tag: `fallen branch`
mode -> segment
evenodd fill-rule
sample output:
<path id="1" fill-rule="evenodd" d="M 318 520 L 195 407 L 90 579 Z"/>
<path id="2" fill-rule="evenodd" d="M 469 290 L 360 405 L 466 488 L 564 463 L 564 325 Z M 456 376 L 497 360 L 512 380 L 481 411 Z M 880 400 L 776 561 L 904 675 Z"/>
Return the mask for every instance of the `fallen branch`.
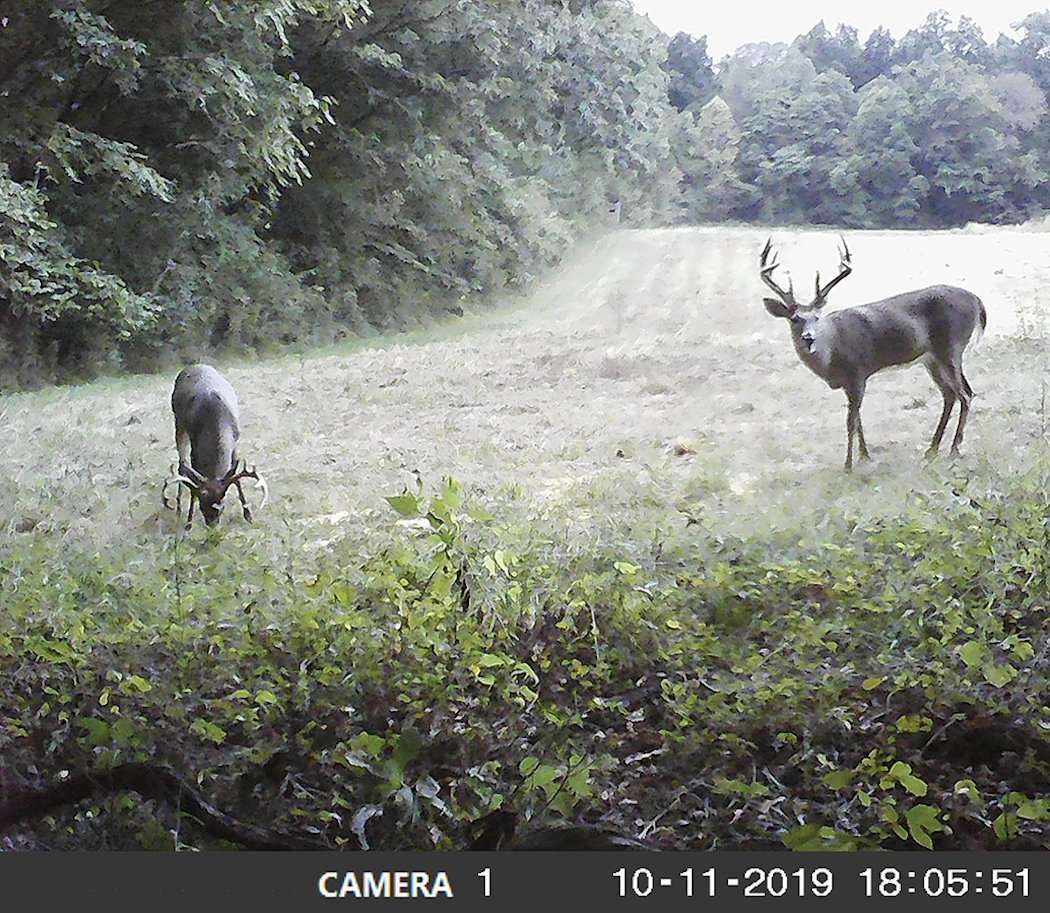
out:
<path id="1" fill-rule="evenodd" d="M 143 797 L 168 802 L 196 820 L 206 833 L 253 850 L 329 850 L 333 848 L 319 840 L 283 833 L 240 821 L 222 812 L 205 800 L 201 793 L 168 767 L 142 763 L 128 763 L 106 770 L 94 771 L 71 777 L 53 785 L 17 792 L 0 801 L 0 831 L 18 822 L 38 817 L 54 810 L 96 796 L 107 795 L 127 790 L 136 792 Z"/>

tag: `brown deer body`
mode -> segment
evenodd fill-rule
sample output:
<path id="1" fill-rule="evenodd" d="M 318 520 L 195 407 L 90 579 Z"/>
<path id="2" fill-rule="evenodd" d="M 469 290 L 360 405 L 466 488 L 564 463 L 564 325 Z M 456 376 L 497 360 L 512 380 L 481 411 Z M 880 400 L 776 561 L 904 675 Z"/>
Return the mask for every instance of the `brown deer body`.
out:
<path id="1" fill-rule="evenodd" d="M 791 285 L 784 291 L 771 276 L 778 265 L 769 240 L 760 257 L 761 278 L 779 297 L 762 299 L 771 315 L 788 319 L 795 349 L 801 361 L 833 389 L 843 389 L 848 400 L 846 470 L 852 469 L 854 436 L 858 440 L 861 459 L 869 459 L 860 413 L 868 379 L 880 370 L 921 360 L 943 397 L 943 410 L 927 453 L 929 457 L 937 453 L 954 405 L 959 402 L 959 418 L 951 449 L 953 455 L 960 449 L 973 392 L 962 370 L 962 356 L 976 329 L 984 330 L 988 319 L 983 303 L 975 294 L 958 287 L 939 285 L 900 294 L 872 303 L 851 307 L 825 315 L 821 313 L 831 289 L 851 273 L 851 254 L 843 241 L 839 275 L 822 287 L 817 273 L 815 297 L 808 306 L 797 303 Z"/>
<path id="2" fill-rule="evenodd" d="M 171 400 L 175 424 L 175 439 L 179 460 L 177 473 L 165 482 L 164 491 L 171 484 L 180 485 L 176 508 L 181 509 L 181 485 L 190 490 L 190 500 L 187 527 L 192 524 L 194 503 L 198 501 L 206 524 L 210 527 L 219 521 L 225 496 L 230 486 L 237 488 L 245 519 L 252 522 L 252 515 L 241 485 L 243 478 L 255 479 L 264 492 L 262 506 L 266 504 L 267 491 L 265 482 L 255 470 L 239 464 L 236 447 L 240 436 L 239 411 L 236 393 L 227 380 L 211 366 L 202 364 L 183 369 L 176 378 Z M 165 506 L 171 506 L 162 492 Z"/>

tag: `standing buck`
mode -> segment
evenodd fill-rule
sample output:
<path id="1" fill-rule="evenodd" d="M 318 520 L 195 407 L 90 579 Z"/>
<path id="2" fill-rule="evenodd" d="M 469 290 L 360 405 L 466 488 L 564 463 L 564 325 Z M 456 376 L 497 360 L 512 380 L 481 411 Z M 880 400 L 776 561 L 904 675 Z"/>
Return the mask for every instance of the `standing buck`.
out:
<path id="1" fill-rule="evenodd" d="M 239 463 L 236 448 L 240 433 L 237 396 L 229 382 L 211 366 L 201 364 L 183 369 L 176 378 L 171 400 L 175 423 L 175 440 L 179 458 L 178 469 L 164 484 L 162 500 L 166 508 L 174 508 L 165 495 L 170 484 L 188 487 L 190 494 L 187 528 L 192 525 L 194 502 L 198 500 L 206 525 L 211 526 L 219 521 L 226 493 L 231 485 L 236 487 L 245 519 L 251 523 L 252 515 L 241 486 L 241 479 L 252 478 L 264 492 L 260 508 L 265 506 L 268 495 L 267 485 L 255 469 Z M 174 506 L 181 514 L 181 486 Z"/>
<path id="2" fill-rule="evenodd" d="M 807 306 L 797 303 L 790 280 L 785 292 L 771 277 L 778 264 L 769 239 L 760 255 L 761 280 L 779 296 L 762 300 L 769 314 L 789 320 L 793 343 L 800 360 L 833 389 L 844 389 L 848 401 L 846 471 L 852 468 L 854 434 L 858 440 L 861 459 L 869 459 L 859 412 L 869 377 L 887 367 L 909 364 L 920 359 L 943 396 L 943 410 L 926 456 L 936 455 L 954 404 L 960 402 L 959 419 L 950 452 L 957 454 L 961 443 L 973 393 L 962 369 L 962 356 L 978 323 L 982 334 L 987 322 L 985 307 L 977 296 L 962 288 L 939 285 L 905 293 L 867 304 L 852 307 L 821 316 L 829 292 L 851 273 L 851 256 L 843 238 L 838 275 L 822 287 L 817 272 L 815 296 Z"/>

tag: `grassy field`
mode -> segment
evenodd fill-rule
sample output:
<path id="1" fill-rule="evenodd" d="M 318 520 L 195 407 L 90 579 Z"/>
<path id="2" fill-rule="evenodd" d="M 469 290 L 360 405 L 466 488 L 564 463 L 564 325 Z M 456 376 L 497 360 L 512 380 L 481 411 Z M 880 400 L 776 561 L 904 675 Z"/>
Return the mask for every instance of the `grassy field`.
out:
<path id="1" fill-rule="evenodd" d="M 564 506 L 586 527 L 591 511 L 635 510 L 639 499 L 670 512 L 688 501 L 729 525 L 762 514 L 761 524 L 797 518 L 800 508 L 815 515 L 892 510 L 903 496 L 928 483 L 920 459 L 940 410 L 940 397 L 921 367 L 887 372 L 872 380 L 863 413 L 876 461 L 849 480 L 842 477 L 845 401 L 797 362 L 784 325 L 765 314 L 756 264 L 764 233 L 751 229 L 694 229 L 622 233 L 573 258 L 567 270 L 518 309 L 493 318 L 456 321 L 430 338 L 384 338 L 373 348 L 258 363 L 222 365 L 242 397 L 243 454 L 267 475 L 275 498 L 258 531 L 294 528 L 307 540 L 367 530 L 386 512 L 382 497 L 420 475 L 429 480 L 451 475 L 487 497 L 520 501 L 525 513 Z M 169 376 L 130 378 L 5 397 L 0 408 L 7 441 L 0 458 L 4 526 L 38 524 L 51 535 L 97 543 L 171 535 L 177 524 L 161 509 L 155 489 L 174 457 Z M 978 394 L 961 468 L 934 469 L 1012 475 L 1042 455 L 1047 429 L 1044 339 L 1050 318 L 1038 302 L 1050 274 L 1043 264 L 1046 233 L 1001 229 L 988 233 L 854 232 L 855 274 L 836 292 L 831 306 L 861 302 L 941 280 L 969 287 L 985 300 L 990 324 L 982 346 L 967 355 L 967 371 Z M 831 232 L 776 232 L 784 263 L 807 288 L 814 269 L 835 267 L 835 237 Z"/>
<path id="2" fill-rule="evenodd" d="M 964 362 L 977 395 L 961 459 L 922 463 L 941 399 L 921 367 L 885 372 L 870 383 L 863 419 L 874 462 L 844 475 L 845 402 L 797 362 L 784 324 L 766 315 L 756 264 L 767 232 L 743 227 L 620 232 L 571 257 L 565 269 L 516 306 L 421 333 L 300 357 L 221 365 L 242 399 L 242 454 L 268 477 L 272 502 L 249 527 L 231 506 L 219 530 L 181 535 L 176 516 L 160 507 L 159 485 L 174 457 L 169 376 L 133 377 L 0 398 L 0 572 L 5 573 L 0 624 L 1 770 L 10 782 L 35 785 L 64 771 L 131 760 L 164 760 L 232 804 L 352 845 L 378 829 L 380 846 L 463 846 L 458 829 L 504 803 L 528 819 L 588 821 L 667 846 L 1046 846 L 1047 654 L 1042 547 L 1047 433 L 1047 231 L 851 232 L 855 272 L 831 297 L 835 308 L 942 281 L 972 289 L 988 307 L 988 334 Z M 22 846 L 178 845 L 171 808 L 106 806 L 22 827 Z M 772 233 L 798 288 L 835 268 L 835 233 L 784 229 Z M 438 496 L 437 521 L 396 515 L 385 498 L 418 484 Z M 1013 765 L 960 756 L 951 736 L 971 724 Z M 403 787 L 425 811 L 395 827 Z"/>

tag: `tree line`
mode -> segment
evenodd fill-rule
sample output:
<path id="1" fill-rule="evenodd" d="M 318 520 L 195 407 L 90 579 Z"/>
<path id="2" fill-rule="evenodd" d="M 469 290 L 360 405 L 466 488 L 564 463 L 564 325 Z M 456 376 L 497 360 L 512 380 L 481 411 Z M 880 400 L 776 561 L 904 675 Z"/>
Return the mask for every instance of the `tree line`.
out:
<path id="1" fill-rule="evenodd" d="M 677 109 L 691 113 L 695 159 L 683 165 L 683 203 L 687 219 L 804 222 L 861 227 L 948 227 L 972 221 L 1018 222 L 1042 211 L 1049 203 L 1050 130 L 1045 116 L 1050 85 L 1050 12 L 1032 14 L 1018 24 L 1020 37 L 987 42 L 974 22 L 963 15 L 954 25 L 946 13 L 936 12 L 896 42 L 886 29 L 877 29 L 862 43 L 855 28 L 840 26 L 833 34 L 821 23 L 789 44 L 747 44 L 714 68 L 703 40 L 679 34 L 669 44 L 670 99 Z"/>
<path id="2" fill-rule="evenodd" d="M 533 0 L 485 4 L 416 0 L 366 4 L 361 0 L 0 0 L 0 389 L 158 365 L 214 350 L 252 352 L 398 329 L 444 313 L 462 298 L 478 300 L 523 287 L 558 262 L 575 239 L 602 224 L 616 199 L 629 225 L 732 220 L 923 226 L 1022 220 L 1046 205 L 1050 13 L 1027 17 L 1019 39 L 987 44 L 972 22 L 937 14 L 898 42 L 881 29 L 861 43 L 855 30 L 818 27 L 789 44 L 745 46 L 716 67 L 702 38 L 663 35 L 625 0 Z"/>

